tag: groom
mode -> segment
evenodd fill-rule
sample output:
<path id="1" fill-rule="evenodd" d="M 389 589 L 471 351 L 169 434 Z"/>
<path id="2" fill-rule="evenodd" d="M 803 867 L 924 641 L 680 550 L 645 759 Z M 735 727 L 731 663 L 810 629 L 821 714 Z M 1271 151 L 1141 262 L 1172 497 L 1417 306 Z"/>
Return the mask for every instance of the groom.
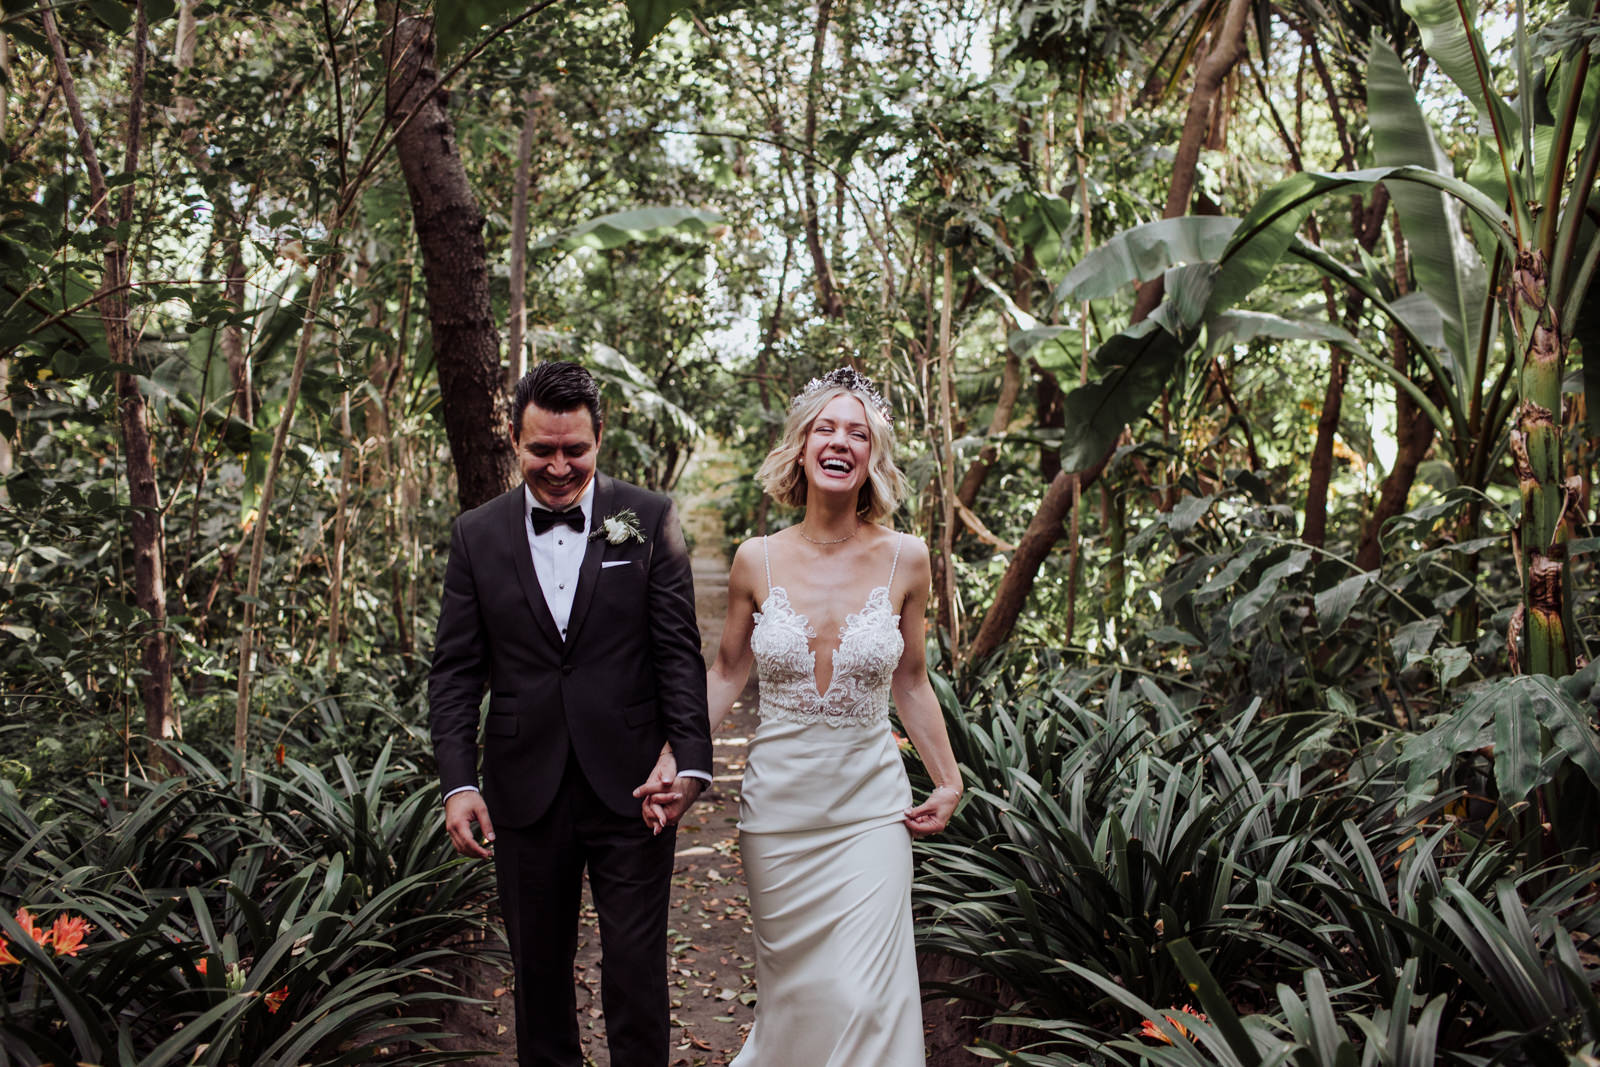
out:
<path id="1" fill-rule="evenodd" d="M 580 365 L 546 361 L 517 383 L 510 433 L 525 484 L 459 517 L 454 526 L 430 678 L 430 724 L 450 835 L 459 854 L 493 859 L 514 968 L 519 1064 L 576 1067 L 582 1063 L 575 1009 L 573 967 L 582 872 L 587 867 L 602 938 L 602 996 L 612 1063 L 618 1067 L 661 1067 L 668 1062 L 666 923 L 675 834 L 651 834 L 632 791 L 651 774 L 666 741 L 682 767 L 673 789 L 693 801 L 713 764 L 689 557 L 669 498 L 595 473 L 602 424 L 596 383 Z M 478 787 L 479 711 L 486 687 L 490 696 L 483 726 L 483 783 Z"/>

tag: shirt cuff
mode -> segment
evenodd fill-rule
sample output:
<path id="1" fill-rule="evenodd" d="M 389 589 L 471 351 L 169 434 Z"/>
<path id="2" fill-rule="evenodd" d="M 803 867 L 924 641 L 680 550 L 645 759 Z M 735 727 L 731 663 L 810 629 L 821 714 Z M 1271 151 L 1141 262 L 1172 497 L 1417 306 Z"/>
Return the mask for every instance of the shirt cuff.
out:
<path id="1" fill-rule="evenodd" d="M 679 777 L 688 777 L 701 779 L 709 783 L 712 781 L 712 775 L 707 772 L 699 770 L 683 770 L 681 769 L 676 772 Z"/>
<path id="2" fill-rule="evenodd" d="M 462 792 L 468 791 L 479 792 L 478 787 L 474 785 L 465 785 L 452 789 L 445 793 L 442 799 L 444 801 L 448 801 L 450 797 Z"/>

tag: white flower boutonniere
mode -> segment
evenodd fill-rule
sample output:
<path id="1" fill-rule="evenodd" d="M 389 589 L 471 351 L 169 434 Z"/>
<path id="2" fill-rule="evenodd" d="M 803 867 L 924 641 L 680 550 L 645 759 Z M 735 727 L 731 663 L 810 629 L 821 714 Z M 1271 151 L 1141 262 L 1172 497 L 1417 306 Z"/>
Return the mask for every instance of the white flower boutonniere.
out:
<path id="1" fill-rule="evenodd" d="M 631 541 L 643 544 L 644 538 L 637 514 L 630 508 L 607 516 L 600 520 L 599 528 L 590 534 L 590 540 L 603 537 L 608 544 L 616 545 Z"/>

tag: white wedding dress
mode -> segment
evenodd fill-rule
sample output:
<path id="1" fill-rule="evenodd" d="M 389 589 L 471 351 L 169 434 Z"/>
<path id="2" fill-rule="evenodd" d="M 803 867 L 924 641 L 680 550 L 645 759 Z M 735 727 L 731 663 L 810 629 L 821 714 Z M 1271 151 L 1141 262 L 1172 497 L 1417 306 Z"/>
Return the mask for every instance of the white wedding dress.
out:
<path id="1" fill-rule="evenodd" d="M 887 584 L 871 590 L 863 609 L 845 620 L 826 693 L 818 691 L 810 622 L 791 607 L 786 589 L 773 585 L 767 559 L 768 596 L 756 616 L 751 642 L 760 684 L 759 726 L 750 744 L 741 793 L 740 848 L 751 901 L 758 1000 L 754 1027 L 732 1067 L 921 1067 L 925 1063 L 919 989 L 911 917 L 911 837 L 902 819 L 912 795 L 888 719 L 890 681 L 904 647 L 889 595 L 901 545 L 898 540 Z"/>

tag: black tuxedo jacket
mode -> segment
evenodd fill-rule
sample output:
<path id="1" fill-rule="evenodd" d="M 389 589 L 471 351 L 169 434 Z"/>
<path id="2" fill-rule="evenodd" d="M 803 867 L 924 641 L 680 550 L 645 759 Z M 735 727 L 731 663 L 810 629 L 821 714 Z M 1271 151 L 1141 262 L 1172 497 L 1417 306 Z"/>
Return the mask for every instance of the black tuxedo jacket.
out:
<path id="1" fill-rule="evenodd" d="M 665 739 L 671 742 L 680 767 L 711 770 L 712 754 L 708 728 L 704 666 L 696 621 L 690 560 L 670 499 L 597 473 L 591 512 L 591 534 L 581 568 L 566 638 L 563 642 L 535 575 L 526 534 L 523 487 L 517 488 L 460 516 L 454 525 L 429 684 L 431 732 L 443 790 L 478 784 L 480 710 L 485 687 L 490 697 L 483 723 L 483 796 L 496 826 L 518 827 L 537 821 L 555 797 L 570 749 L 595 792 L 619 815 L 638 814 L 640 802 L 630 794 L 652 770 Z M 604 539 L 602 520 L 628 508 L 637 515 L 644 540 L 610 544 Z"/>

